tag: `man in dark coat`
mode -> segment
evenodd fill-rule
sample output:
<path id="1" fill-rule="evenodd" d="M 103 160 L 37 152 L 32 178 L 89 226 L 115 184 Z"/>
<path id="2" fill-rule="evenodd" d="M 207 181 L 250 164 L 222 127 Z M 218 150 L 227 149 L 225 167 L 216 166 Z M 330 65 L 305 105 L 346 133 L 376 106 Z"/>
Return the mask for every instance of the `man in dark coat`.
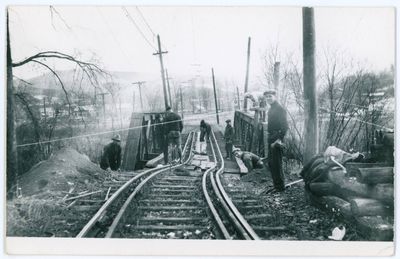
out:
<path id="1" fill-rule="evenodd" d="M 267 128 L 268 134 L 268 161 L 274 186 L 277 191 L 284 191 L 284 177 L 282 165 L 283 147 L 283 140 L 286 133 L 288 129 L 286 110 L 277 102 L 276 97 L 276 91 L 272 89 L 264 92 L 264 96 L 266 97 L 266 100 L 270 107 L 268 111 L 268 124 Z"/>
<path id="2" fill-rule="evenodd" d="M 225 144 L 225 148 L 227 155 L 226 154 L 226 159 L 232 159 L 232 151 L 233 145 L 234 131 L 232 126 L 230 125 L 231 121 L 229 118 L 228 120 L 226 120 L 227 125 L 226 125 L 224 134 Z"/>
<path id="3" fill-rule="evenodd" d="M 120 147 L 121 138 L 119 134 L 117 134 L 112 138 L 113 142 L 105 146 L 103 152 L 100 164 L 100 166 L 103 170 L 107 170 L 109 168 L 114 171 L 118 170 L 121 164 L 121 145 Z"/>
<path id="4" fill-rule="evenodd" d="M 203 141 L 208 140 L 211 133 L 211 126 L 203 120 L 201 120 L 200 125 L 200 142 L 205 142 Z"/>
<path id="5" fill-rule="evenodd" d="M 171 144 L 177 145 L 179 157 L 180 162 L 182 158 L 181 138 L 181 135 L 180 135 L 183 129 L 183 125 L 181 117 L 176 113 L 172 111 L 171 107 L 168 106 L 166 110 L 166 111 L 163 123 L 164 128 L 164 132 L 168 140 L 168 146 Z M 168 162 L 168 157 L 163 159 L 167 164 Z"/>

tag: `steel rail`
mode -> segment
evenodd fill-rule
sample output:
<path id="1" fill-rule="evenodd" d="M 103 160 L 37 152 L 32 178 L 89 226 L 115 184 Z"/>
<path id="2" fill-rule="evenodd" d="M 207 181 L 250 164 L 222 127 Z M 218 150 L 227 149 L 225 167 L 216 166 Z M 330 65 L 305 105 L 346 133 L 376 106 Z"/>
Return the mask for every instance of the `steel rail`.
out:
<path id="1" fill-rule="evenodd" d="M 145 184 L 154 177 L 165 171 L 182 166 L 188 162 L 191 158 L 191 151 L 186 161 L 184 163 L 175 165 L 173 167 L 172 165 L 162 169 L 154 173 L 149 176 L 138 185 L 135 189 L 129 196 L 119 211 L 117 215 L 114 219 L 105 237 L 106 238 L 111 238 L 121 219 L 126 210 L 133 199 L 142 189 Z M 187 151 L 188 143 L 193 141 L 194 138 L 189 137 L 191 136 L 193 132 L 191 132 L 185 144 L 185 145 L 183 153 L 186 153 L 188 150 Z"/>
<path id="2" fill-rule="evenodd" d="M 213 148 L 212 148 L 213 152 L 214 164 L 215 165 L 204 172 L 202 179 L 202 187 L 204 196 L 212 214 L 212 215 L 218 226 L 225 239 L 232 239 L 231 235 L 230 235 L 225 226 L 214 205 L 213 204 L 211 199 L 207 191 L 206 180 L 207 182 L 207 177 L 210 172 L 212 173 L 217 167 L 217 159 L 214 151 Z M 211 148 L 212 144 L 210 140 Z"/>
<path id="3" fill-rule="evenodd" d="M 215 178 L 214 172 L 211 172 L 210 176 L 211 184 L 213 188 L 214 192 L 221 204 L 225 212 L 233 224 L 235 228 L 240 234 L 243 238 L 247 240 L 251 240 L 252 239 L 247 233 L 247 232 L 240 223 L 235 216 L 235 215 L 225 200 L 221 192 L 216 183 Z M 221 162 L 221 166 L 219 170 L 223 170 L 224 169 L 223 158 L 221 153 L 219 153 L 219 157 Z M 216 157 L 215 152 L 213 145 L 211 145 L 211 149 L 214 156 Z M 218 143 L 217 143 L 215 138 L 214 137 L 215 145 L 218 146 Z M 213 143 L 210 140 L 211 144 Z"/>
<path id="4" fill-rule="evenodd" d="M 102 206 L 96 213 L 82 229 L 75 238 L 80 238 L 85 237 L 92 228 L 96 223 L 104 214 L 108 208 L 116 199 L 124 191 L 132 184 L 137 180 L 146 175 L 150 173 L 156 172 L 160 170 L 169 169 L 170 165 L 165 165 L 160 167 L 147 170 L 137 175 L 128 181 L 117 190 Z M 186 152 L 188 141 L 186 143 L 185 143 L 184 149 Z M 188 137 L 188 139 L 189 140 L 191 136 L 193 132 L 191 132 Z"/>
<path id="5" fill-rule="evenodd" d="M 216 180 L 218 188 L 223 198 L 223 199 L 227 204 L 232 212 L 250 237 L 251 239 L 256 240 L 260 240 L 259 236 L 257 235 L 253 229 L 244 218 L 242 214 L 241 214 L 233 203 L 229 196 L 224 189 L 221 182 L 221 173 L 223 172 L 224 166 L 224 161 L 225 160 L 221 159 L 221 165 L 220 169 L 216 172 Z M 219 147 L 220 146 L 216 145 L 219 157 L 223 157 Z M 215 137 L 213 130 L 211 133 L 213 139 L 214 139 L 215 143 L 217 143 L 217 141 Z"/>

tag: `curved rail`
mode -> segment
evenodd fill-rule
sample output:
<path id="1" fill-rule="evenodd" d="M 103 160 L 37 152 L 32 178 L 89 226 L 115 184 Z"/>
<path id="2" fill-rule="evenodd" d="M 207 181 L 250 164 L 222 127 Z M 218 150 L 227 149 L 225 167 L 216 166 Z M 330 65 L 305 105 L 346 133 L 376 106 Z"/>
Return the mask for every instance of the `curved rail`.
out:
<path id="1" fill-rule="evenodd" d="M 170 169 L 170 165 L 165 165 L 160 167 L 147 170 L 137 175 L 128 181 L 117 190 L 102 206 L 96 213 L 82 229 L 76 237 L 76 238 L 80 238 L 85 237 L 88 233 L 93 227 L 102 217 L 105 213 L 109 207 L 122 193 L 124 191 L 132 184 L 137 180 L 146 175 L 155 172 L 160 171 L 164 171 L 168 169 Z M 185 153 L 187 151 L 189 139 L 193 139 L 191 137 L 193 132 L 191 132 L 188 137 L 184 147 L 184 148 Z M 191 152 L 188 159 L 185 163 L 191 158 Z M 175 167 L 179 166 L 181 165 L 175 165 L 177 166 Z"/>
<path id="2" fill-rule="evenodd" d="M 259 236 L 257 235 L 253 229 L 244 218 L 233 203 L 224 189 L 221 182 L 220 178 L 224 168 L 224 161 L 225 160 L 221 159 L 221 165 L 220 169 L 216 172 L 216 183 L 219 191 L 222 197 L 221 197 L 226 203 L 230 210 L 234 215 L 234 216 L 240 223 L 240 224 L 245 231 L 245 233 L 244 237 L 248 236 L 250 240 L 251 239 L 256 240 L 260 240 Z M 216 147 L 219 157 L 223 157 L 219 147 L 217 144 Z M 217 143 L 213 130 L 211 133 L 213 140 Z"/>
<path id="3" fill-rule="evenodd" d="M 217 159 L 215 153 L 216 152 L 213 152 L 214 164 L 214 166 L 210 168 L 203 174 L 202 183 L 203 194 L 204 194 L 206 201 L 209 207 L 213 217 L 215 220 L 219 228 L 225 239 L 232 239 L 231 235 L 230 235 L 225 226 L 214 205 L 213 204 L 211 199 L 207 191 L 206 183 L 207 177 L 210 172 L 212 173 L 217 167 Z M 210 142 L 211 146 L 212 148 L 212 142 L 211 144 Z"/>
<path id="4" fill-rule="evenodd" d="M 114 219 L 105 237 L 106 238 L 111 238 L 118 224 L 126 210 L 128 206 L 136 195 L 140 192 L 143 186 L 151 179 L 157 175 L 167 170 L 169 170 L 173 168 L 177 168 L 188 162 L 191 158 L 191 152 L 190 152 L 188 157 L 184 162 L 184 163 L 172 166 L 172 165 L 162 169 L 152 174 L 141 182 L 129 196 L 119 211 L 117 215 Z M 187 153 L 188 144 L 189 142 L 193 142 L 193 133 L 192 131 L 189 135 L 184 147 L 183 153 Z"/>

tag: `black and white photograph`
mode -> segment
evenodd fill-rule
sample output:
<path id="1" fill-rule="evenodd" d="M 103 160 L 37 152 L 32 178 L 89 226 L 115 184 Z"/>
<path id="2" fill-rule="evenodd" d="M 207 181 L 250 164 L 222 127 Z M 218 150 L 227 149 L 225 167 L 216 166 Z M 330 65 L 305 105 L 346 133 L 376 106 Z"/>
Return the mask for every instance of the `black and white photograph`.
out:
<path id="1" fill-rule="evenodd" d="M 392 5 L 310 5 L 304 4 L 244 5 L 160 4 L 95 2 L 86 5 L 53 1 L 45 3 L 13 4 L 3 5 L 4 87 L 3 95 L 4 111 L 4 218 L 6 254 L 181 255 L 331 255 L 354 256 L 394 255 L 395 246 L 395 149 L 396 7 Z M 93 249 L 75 248 L 72 244 L 89 244 L 95 244 Z M 254 245 L 258 247 L 247 251 L 239 248 Z M 35 240 L 49 245 L 36 245 Z M 278 248 L 275 253 L 266 247 Z"/>

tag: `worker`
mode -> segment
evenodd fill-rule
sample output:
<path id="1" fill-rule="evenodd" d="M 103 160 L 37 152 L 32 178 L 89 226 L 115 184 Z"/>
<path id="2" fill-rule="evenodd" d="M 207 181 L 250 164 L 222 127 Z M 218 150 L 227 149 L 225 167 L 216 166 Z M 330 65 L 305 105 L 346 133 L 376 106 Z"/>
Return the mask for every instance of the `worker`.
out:
<path id="1" fill-rule="evenodd" d="M 226 121 L 227 125 L 226 125 L 224 134 L 225 144 L 226 155 L 226 159 L 232 159 L 232 152 L 233 144 L 234 132 L 233 128 L 230 123 L 231 123 L 231 120 L 229 119 L 227 120 Z"/>
<path id="2" fill-rule="evenodd" d="M 118 134 L 112 138 L 112 142 L 105 146 L 103 152 L 100 163 L 100 167 L 104 170 L 106 170 L 109 168 L 113 171 L 115 171 L 119 170 L 121 163 L 121 148 L 120 144 L 121 140 L 121 136 Z"/>
<path id="3" fill-rule="evenodd" d="M 183 129 L 183 125 L 181 117 L 176 113 L 173 112 L 170 106 L 166 107 L 166 112 L 164 117 L 163 124 L 164 133 L 167 139 L 168 143 L 168 150 L 170 147 L 170 145 L 176 145 L 178 150 L 179 160 L 180 163 L 182 159 L 181 137 L 181 133 Z M 168 158 L 164 159 L 168 164 Z"/>
<path id="4" fill-rule="evenodd" d="M 274 188 L 278 191 L 285 191 L 284 182 L 284 177 L 282 164 L 283 150 L 284 145 L 283 142 L 284 137 L 288 129 L 288 126 L 286 110 L 279 104 L 276 98 L 276 90 L 271 89 L 264 92 L 264 94 L 266 101 L 270 106 L 268 113 L 267 127 L 268 135 L 268 161 L 271 174 L 273 180 Z"/>
<path id="5" fill-rule="evenodd" d="M 242 160 L 248 170 L 249 173 L 251 173 L 253 169 L 262 169 L 264 165 L 260 157 L 251 152 L 246 151 L 242 151 L 238 148 L 233 149 L 233 153 L 234 155 Z"/>
<path id="6" fill-rule="evenodd" d="M 200 125 L 200 142 L 203 142 L 209 140 L 209 137 L 211 133 L 211 128 L 210 124 L 207 123 L 203 120 L 201 120 Z"/>

